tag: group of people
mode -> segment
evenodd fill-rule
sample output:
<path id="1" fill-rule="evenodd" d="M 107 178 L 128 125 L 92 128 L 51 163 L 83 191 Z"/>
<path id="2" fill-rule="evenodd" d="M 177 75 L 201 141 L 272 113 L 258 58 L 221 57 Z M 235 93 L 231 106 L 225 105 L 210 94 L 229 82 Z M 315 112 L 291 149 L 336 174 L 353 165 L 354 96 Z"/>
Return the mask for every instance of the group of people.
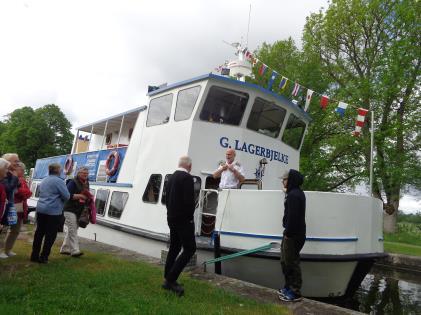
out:
<path id="1" fill-rule="evenodd" d="M 195 202 L 193 177 L 190 173 L 192 168 L 192 161 L 190 157 L 184 156 L 179 159 L 178 168 L 169 179 L 166 188 L 166 194 L 167 220 L 170 232 L 170 244 L 165 266 L 163 288 L 173 292 L 179 296 L 184 294 L 184 287 L 177 282 L 179 276 L 196 251 L 194 220 Z M 306 229 L 305 216 L 306 200 L 305 195 L 300 187 L 303 183 L 303 175 L 294 169 L 290 169 L 282 175 L 283 189 L 285 193 L 283 225 L 284 231 L 281 246 L 281 265 L 285 280 L 285 286 L 278 291 L 278 295 L 281 300 L 288 302 L 294 302 L 302 299 L 301 292 L 302 281 L 300 265 L 300 252 L 304 245 L 306 237 Z M 226 152 L 226 159 L 213 174 L 214 179 L 220 179 L 219 189 L 238 189 L 245 178 L 244 170 L 239 162 L 235 160 L 235 150 L 229 148 Z"/>
<path id="2" fill-rule="evenodd" d="M 87 215 L 91 223 L 95 223 L 95 210 L 93 204 L 93 197 L 89 191 L 88 170 L 85 166 L 78 169 L 74 178 L 66 182 L 60 177 L 61 171 L 61 164 L 53 163 L 48 166 L 49 176 L 43 179 L 39 186 L 39 198 L 36 208 L 36 227 L 30 260 L 39 263 L 47 263 L 52 247 L 59 231 L 63 231 L 63 226 L 66 225 L 64 240 L 60 250 L 60 254 L 78 257 L 83 255 L 79 248 L 77 231 L 81 221 L 81 216 Z M 31 197 L 31 192 L 24 177 L 25 165 L 19 161 L 19 156 L 14 153 L 9 153 L 0 158 L 0 234 L 0 258 L 4 259 L 17 255 L 12 250 L 22 225 L 28 218 L 28 210 L 27 199 Z M 17 221 L 10 220 L 13 211 L 17 211 Z"/>
<path id="3" fill-rule="evenodd" d="M 66 233 L 59 253 L 76 257 L 83 255 L 79 248 L 77 232 L 82 217 L 88 211 L 91 223 L 95 223 L 95 209 L 87 206 L 93 204 L 93 196 L 89 193 L 88 170 L 85 166 L 78 169 L 74 178 L 65 183 L 61 176 L 61 165 L 54 163 L 48 166 L 49 176 L 43 179 L 39 187 L 39 198 L 36 209 L 36 219 L 37 223 L 30 261 L 46 264 L 58 232 L 66 225 Z M 169 179 L 166 188 L 167 220 L 170 232 L 170 245 L 165 266 L 163 288 L 173 292 L 180 296 L 184 295 L 184 288 L 177 281 L 180 274 L 195 253 L 196 249 L 194 219 L 195 204 L 194 183 L 193 177 L 190 173 L 192 168 L 192 161 L 190 157 L 184 156 L 179 159 L 178 168 Z M 306 233 L 305 215 L 306 199 L 300 187 L 303 183 L 303 177 L 298 171 L 291 169 L 283 174 L 282 179 L 285 193 L 283 225 L 284 230 L 281 248 L 281 265 L 285 280 L 285 286 L 278 292 L 279 298 L 285 301 L 297 301 L 301 299 L 300 289 L 302 284 L 299 254 L 305 243 Z M 13 153 L 9 153 L 0 158 L 0 258 L 4 259 L 16 255 L 12 250 L 23 223 L 27 219 L 28 211 L 27 199 L 32 195 L 24 177 L 25 165 L 19 161 L 19 156 Z M 226 159 L 213 174 L 214 179 L 220 179 L 219 189 L 237 189 L 245 179 L 244 169 L 235 159 L 235 150 L 229 148 L 226 152 Z M 8 215 L 15 208 L 18 217 L 14 225 L 9 223 Z"/>

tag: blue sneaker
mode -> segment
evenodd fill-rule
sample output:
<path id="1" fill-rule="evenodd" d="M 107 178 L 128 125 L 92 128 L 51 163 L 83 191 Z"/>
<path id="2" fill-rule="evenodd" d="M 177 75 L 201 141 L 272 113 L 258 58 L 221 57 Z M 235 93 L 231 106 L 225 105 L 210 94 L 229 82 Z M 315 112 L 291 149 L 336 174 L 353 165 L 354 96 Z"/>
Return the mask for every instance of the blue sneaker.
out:
<path id="1" fill-rule="evenodd" d="M 281 289 L 280 288 L 277 292 L 280 299 L 282 297 L 280 296 L 285 296 L 288 291 L 288 289 L 289 288 L 285 287 Z"/>
<path id="2" fill-rule="evenodd" d="M 303 300 L 301 295 L 298 295 L 291 290 L 292 289 L 287 288 L 284 295 L 279 295 L 279 299 L 285 302 L 295 302 Z"/>

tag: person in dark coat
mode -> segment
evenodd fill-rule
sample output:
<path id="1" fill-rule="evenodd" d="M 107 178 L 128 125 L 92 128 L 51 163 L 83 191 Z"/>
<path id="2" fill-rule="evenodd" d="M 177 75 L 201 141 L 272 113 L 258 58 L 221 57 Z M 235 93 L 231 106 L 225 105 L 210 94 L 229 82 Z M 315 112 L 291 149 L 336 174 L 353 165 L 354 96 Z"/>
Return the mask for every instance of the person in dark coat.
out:
<path id="1" fill-rule="evenodd" d="M 82 193 L 89 192 L 89 180 L 88 182 L 89 170 L 85 167 L 80 167 L 77 171 L 75 178 L 68 181 L 67 186 L 71 197 L 64 203 L 63 212 L 65 219 L 65 224 L 67 228 L 63 242 L 60 250 L 60 254 L 67 255 L 74 257 L 79 257 L 83 255 L 79 248 L 78 235 L 78 222 L 86 204 L 87 197 Z"/>
<path id="2" fill-rule="evenodd" d="M 300 252 L 304 245 L 306 237 L 306 225 L 305 221 L 306 199 L 305 195 L 300 187 L 303 183 L 303 175 L 296 170 L 291 169 L 282 176 L 285 193 L 283 224 L 284 229 L 281 247 L 281 263 L 282 269 L 285 279 L 285 284 L 284 288 L 279 290 L 279 298 L 284 301 L 292 302 L 301 300 L 302 298 L 300 290 L 302 285 L 302 281 L 300 265 Z"/>
<path id="3" fill-rule="evenodd" d="M 168 181 L 166 188 L 166 196 L 167 218 L 170 231 L 170 245 L 166 261 L 163 288 L 174 292 L 179 296 L 184 295 L 184 288 L 176 282 L 180 274 L 196 251 L 196 246 L 194 230 L 194 221 L 193 217 L 195 209 L 194 184 L 193 178 L 190 174 L 192 162 L 189 157 L 185 156 L 180 158 L 179 163 L 179 167 L 171 176 Z M 179 255 L 182 247 L 183 252 Z"/>

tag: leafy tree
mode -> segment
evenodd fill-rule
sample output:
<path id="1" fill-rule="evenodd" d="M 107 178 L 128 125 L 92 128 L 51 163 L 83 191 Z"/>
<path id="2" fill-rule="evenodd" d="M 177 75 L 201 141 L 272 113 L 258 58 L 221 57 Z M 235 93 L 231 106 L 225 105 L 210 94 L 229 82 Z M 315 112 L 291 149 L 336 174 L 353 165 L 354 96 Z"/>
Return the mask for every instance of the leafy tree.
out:
<path id="1" fill-rule="evenodd" d="M 307 21 L 303 35 L 305 50 L 320 56 L 322 68 L 333 81 L 337 95 L 348 96 L 349 101 L 376 112 L 375 125 L 377 126 L 375 142 L 376 156 L 375 167 L 374 196 L 384 201 L 386 231 L 394 231 L 396 224 L 396 217 L 402 190 L 406 185 L 414 185 L 419 188 L 421 183 L 421 172 L 419 160 L 420 140 L 419 127 L 421 123 L 421 112 L 419 107 L 420 89 L 420 61 L 421 51 L 420 22 L 421 4 L 414 0 L 393 1 L 367 0 L 352 1 L 346 0 L 334 0 L 330 5 L 326 12 L 311 15 Z M 365 174 L 369 172 L 369 131 L 370 117 L 366 117 L 368 121 L 365 127 L 359 151 L 360 159 L 365 162 Z"/>
<path id="2" fill-rule="evenodd" d="M 7 152 L 15 152 L 19 154 L 21 160 L 29 167 L 34 167 L 36 159 L 51 156 L 64 154 L 70 151 L 72 143 L 72 135 L 70 131 L 71 124 L 56 105 L 47 105 L 36 110 L 29 107 L 25 107 L 17 109 L 8 115 L 7 119 L 2 123 L 0 143 L 0 152 L 3 154 Z"/>
<path id="3" fill-rule="evenodd" d="M 396 216 L 402 191 L 410 186 L 421 189 L 420 140 L 421 111 L 420 106 L 420 64 L 421 48 L 420 23 L 421 3 L 414 0 L 393 1 L 367 0 L 333 0 L 326 12 L 313 13 L 307 20 L 303 35 L 303 49 L 298 50 L 291 39 L 277 42 L 272 45 L 264 43 L 256 53 L 259 58 L 274 69 L 305 86 L 336 99 L 375 111 L 375 177 L 373 190 L 374 196 L 384 201 L 386 231 L 393 231 L 396 225 Z M 366 123 L 361 137 L 352 137 L 351 133 L 355 126 L 356 110 L 349 108 L 342 119 L 334 111 L 335 104 L 331 104 L 324 112 L 318 105 L 320 98 L 314 94 L 309 110 L 313 120 L 302 148 L 301 168 L 306 175 L 306 189 L 325 190 L 344 190 L 362 180 L 368 182 L 370 157 L 370 114 L 367 115 Z M 255 68 L 255 82 L 266 87 L 270 72 L 263 78 L 259 77 Z M 281 92 L 290 98 L 293 82 L 288 88 Z M 304 104 L 304 91 L 297 99 L 299 105 Z"/>

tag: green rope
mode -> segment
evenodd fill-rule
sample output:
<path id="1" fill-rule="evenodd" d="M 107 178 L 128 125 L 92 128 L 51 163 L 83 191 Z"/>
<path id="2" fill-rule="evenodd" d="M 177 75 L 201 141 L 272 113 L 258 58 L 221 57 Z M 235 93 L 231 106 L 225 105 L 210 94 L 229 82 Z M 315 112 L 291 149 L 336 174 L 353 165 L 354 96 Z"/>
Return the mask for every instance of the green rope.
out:
<path id="1" fill-rule="evenodd" d="M 268 244 L 253 249 L 245 250 L 235 253 L 217 258 L 206 261 L 202 264 L 207 265 L 212 264 L 218 262 L 227 260 L 242 256 L 249 254 L 268 250 L 272 248 L 273 247 L 279 246 L 279 243 L 273 242 Z"/>

